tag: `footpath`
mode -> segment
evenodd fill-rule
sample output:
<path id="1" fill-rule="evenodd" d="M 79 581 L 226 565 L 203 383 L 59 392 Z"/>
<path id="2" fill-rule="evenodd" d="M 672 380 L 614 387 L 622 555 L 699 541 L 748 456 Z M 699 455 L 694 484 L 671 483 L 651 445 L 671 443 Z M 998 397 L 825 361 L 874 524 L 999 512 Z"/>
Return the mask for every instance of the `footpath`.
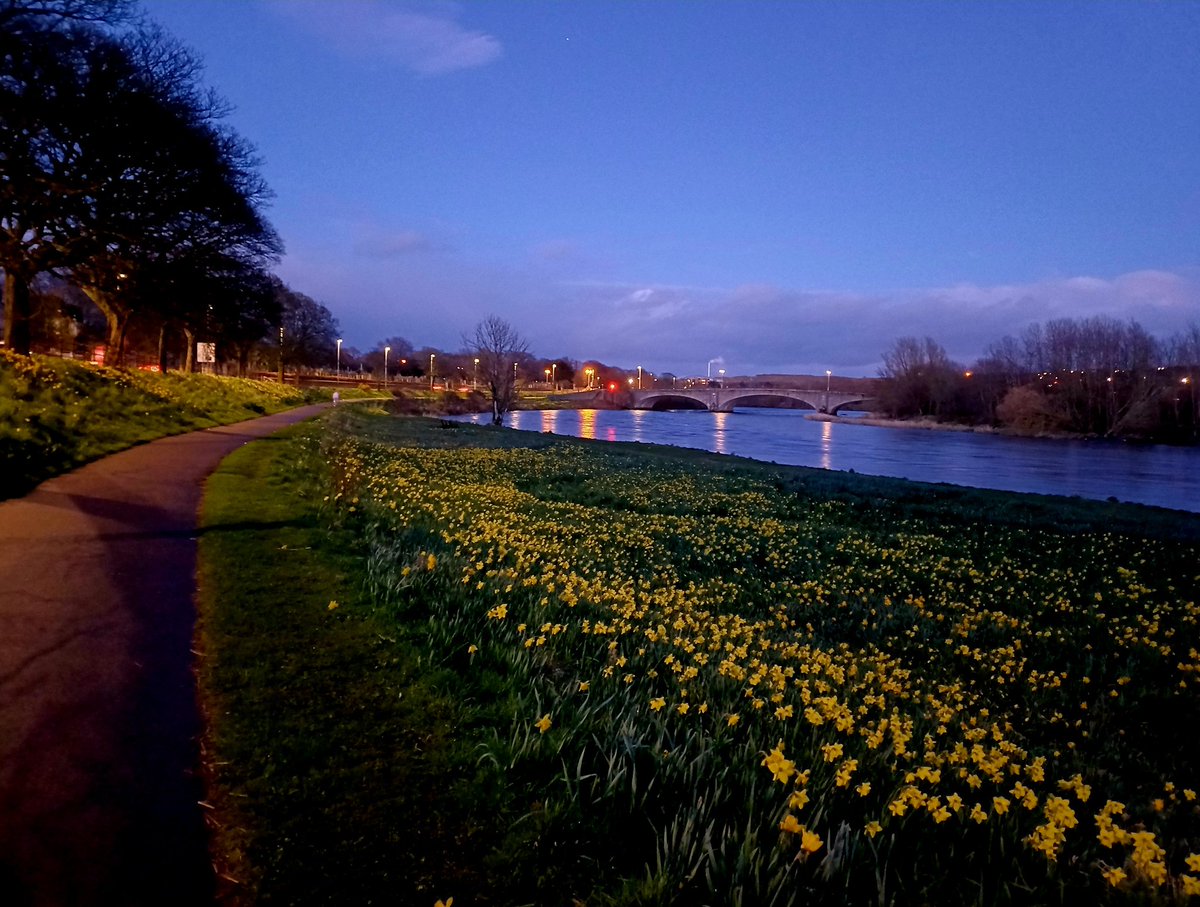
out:
<path id="1" fill-rule="evenodd" d="M 319 413 L 324 405 L 306 407 L 234 425 L 164 439 L 119 453 L 42 484 L 25 498 L 0 503 L 0 902 L 9 907 L 212 904 L 215 888 L 202 812 L 203 787 L 197 772 L 200 725 L 192 663 L 198 509 L 205 479 L 224 457 L 243 444 Z"/>

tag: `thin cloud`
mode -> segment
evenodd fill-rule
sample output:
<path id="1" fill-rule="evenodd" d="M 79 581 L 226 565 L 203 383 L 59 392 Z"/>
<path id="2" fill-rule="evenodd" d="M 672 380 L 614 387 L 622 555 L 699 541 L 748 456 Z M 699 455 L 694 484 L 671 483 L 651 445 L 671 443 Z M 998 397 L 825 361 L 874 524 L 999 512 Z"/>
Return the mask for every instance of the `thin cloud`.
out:
<path id="1" fill-rule="evenodd" d="M 354 243 L 354 251 L 356 255 L 371 258 L 383 259 L 436 250 L 438 246 L 426 235 L 414 230 L 405 230 L 389 233 L 360 236 Z"/>
<path id="2" fill-rule="evenodd" d="M 748 285 L 725 290 L 703 290 L 653 285 L 574 285 L 574 305 L 560 306 L 555 315 L 557 333 L 587 344 L 585 354 L 616 361 L 654 362 L 683 374 L 702 368 L 713 350 L 721 350 L 733 372 L 752 373 L 833 368 L 852 374 L 874 374 L 885 350 L 902 335 L 932 336 L 946 347 L 950 355 L 968 364 L 982 355 L 988 345 L 1031 324 L 1053 318 L 1102 316 L 1137 320 L 1150 332 L 1165 337 L 1200 318 L 1200 279 L 1183 274 L 1142 271 L 1111 278 L 1073 277 L 1020 285 L 983 286 L 968 284 L 880 294 L 799 291 L 768 285 Z M 588 311 L 588 323 L 573 324 L 570 312 Z M 604 334 L 598 337 L 594 325 L 605 324 Z"/>
<path id="3" fill-rule="evenodd" d="M 576 259 L 580 256 L 580 250 L 578 244 L 570 240 L 564 239 L 555 239 L 536 244 L 531 248 L 531 255 L 536 261 L 551 262 L 561 262 Z"/>
<path id="4" fill-rule="evenodd" d="M 418 10 L 409 5 L 400 5 L 382 0 L 343 0 L 334 4 L 323 0 L 269 0 L 269 6 L 279 14 L 314 34 L 331 42 L 338 51 L 353 58 L 382 59 L 402 66 L 422 76 L 435 76 L 487 65 L 502 57 L 502 44 L 495 36 L 463 27 L 457 20 L 458 7 L 443 5 Z"/>

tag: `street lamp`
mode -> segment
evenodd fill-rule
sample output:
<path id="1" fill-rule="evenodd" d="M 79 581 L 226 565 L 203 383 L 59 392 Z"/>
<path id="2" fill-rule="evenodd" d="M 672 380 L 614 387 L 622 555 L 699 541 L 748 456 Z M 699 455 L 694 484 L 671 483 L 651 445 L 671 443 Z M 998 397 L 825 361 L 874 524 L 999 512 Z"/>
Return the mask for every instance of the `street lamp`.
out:
<path id="1" fill-rule="evenodd" d="M 637 385 L 639 390 L 643 389 L 642 388 L 642 376 L 643 368 L 640 364 L 637 368 L 638 370 L 638 374 Z"/>
<path id="2" fill-rule="evenodd" d="M 384 373 L 384 383 L 385 388 L 388 382 L 388 356 L 390 352 L 390 346 L 385 346 Z"/>
<path id="3" fill-rule="evenodd" d="M 549 384 L 551 375 L 551 369 L 547 367 L 544 371 L 546 377 L 547 385 Z"/>
<path id="4" fill-rule="evenodd" d="M 340 382 L 340 352 L 343 341 L 340 337 L 336 341 L 337 343 L 336 376 Z"/>
<path id="5" fill-rule="evenodd" d="M 718 370 L 719 378 L 719 384 L 722 389 L 724 385 L 724 376 L 726 371 L 723 367 Z"/>
<path id="6" fill-rule="evenodd" d="M 435 354 L 431 353 L 430 356 L 430 387 L 432 391 L 434 388 L 435 364 Z"/>
<path id="7" fill-rule="evenodd" d="M 592 389 L 592 380 L 594 373 L 594 369 L 590 367 L 585 368 L 584 372 L 586 380 L 586 387 L 588 390 Z"/>
<path id="8" fill-rule="evenodd" d="M 474 360 L 473 389 L 477 389 L 478 367 L 480 361 L 477 356 Z"/>
<path id="9" fill-rule="evenodd" d="M 824 405 L 822 411 L 824 413 L 829 413 L 829 400 L 831 380 L 831 370 L 826 369 L 827 385 L 825 394 Z"/>
<path id="10" fill-rule="evenodd" d="M 551 379 L 554 390 L 557 390 L 557 383 L 556 376 L 557 362 L 552 363 L 551 370 Z"/>

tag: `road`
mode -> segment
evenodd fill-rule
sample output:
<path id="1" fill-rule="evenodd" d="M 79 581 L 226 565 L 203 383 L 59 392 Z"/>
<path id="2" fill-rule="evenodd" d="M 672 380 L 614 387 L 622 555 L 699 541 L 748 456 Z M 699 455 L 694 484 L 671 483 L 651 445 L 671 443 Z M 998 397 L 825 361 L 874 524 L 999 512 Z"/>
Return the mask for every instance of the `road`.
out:
<path id="1" fill-rule="evenodd" d="M 122 452 L 45 483 L 24 498 L 0 503 L 0 901 L 9 907 L 64 905 L 187 905 L 212 903 L 215 888 L 201 806 L 202 786 L 196 771 L 200 725 L 192 669 L 197 515 L 204 480 L 227 454 L 247 442 L 314 415 L 325 407 L 311 406 L 239 424 L 165 439 Z"/>

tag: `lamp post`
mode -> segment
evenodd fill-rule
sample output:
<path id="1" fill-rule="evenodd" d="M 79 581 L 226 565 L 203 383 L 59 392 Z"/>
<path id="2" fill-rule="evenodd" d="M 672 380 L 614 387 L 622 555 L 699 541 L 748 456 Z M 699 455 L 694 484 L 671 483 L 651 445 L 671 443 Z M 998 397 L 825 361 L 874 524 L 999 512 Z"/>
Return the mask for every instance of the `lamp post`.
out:
<path id="1" fill-rule="evenodd" d="M 434 388 L 435 364 L 435 354 L 431 353 L 430 356 L 430 387 L 432 391 Z"/>
<path id="2" fill-rule="evenodd" d="M 551 369 L 547 367 L 544 371 L 546 380 L 548 386 L 550 382 L 551 373 Z"/>
<path id="3" fill-rule="evenodd" d="M 831 370 L 826 369 L 827 383 L 823 410 L 824 414 L 829 412 L 829 399 L 831 383 Z"/>
<path id="4" fill-rule="evenodd" d="M 637 382 L 638 390 L 642 390 L 642 377 L 643 367 L 640 365 L 637 366 L 638 372 L 638 377 Z"/>
<path id="5" fill-rule="evenodd" d="M 586 381 L 586 386 L 588 390 L 592 390 L 592 380 L 595 373 L 594 368 L 589 367 L 584 370 Z"/>
<path id="6" fill-rule="evenodd" d="M 478 367 L 480 361 L 477 356 L 474 360 L 473 387 L 473 389 L 477 389 Z"/>
<path id="7" fill-rule="evenodd" d="M 343 341 L 341 337 L 336 340 L 337 345 L 336 368 L 336 377 L 340 382 L 340 352 Z"/>
<path id="8" fill-rule="evenodd" d="M 556 376 L 557 362 L 552 363 L 551 370 L 551 379 L 554 390 L 557 390 L 557 383 Z"/>
<path id="9" fill-rule="evenodd" d="M 724 384 L 724 377 L 726 370 L 723 368 L 718 369 L 719 379 L 719 385 L 723 390 Z"/>
<path id="10" fill-rule="evenodd" d="M 388 381 L 388 356 L 390 352 L 390 346 L 385 346 L 384 371 L 384 385 L 386 388 Z"/>

